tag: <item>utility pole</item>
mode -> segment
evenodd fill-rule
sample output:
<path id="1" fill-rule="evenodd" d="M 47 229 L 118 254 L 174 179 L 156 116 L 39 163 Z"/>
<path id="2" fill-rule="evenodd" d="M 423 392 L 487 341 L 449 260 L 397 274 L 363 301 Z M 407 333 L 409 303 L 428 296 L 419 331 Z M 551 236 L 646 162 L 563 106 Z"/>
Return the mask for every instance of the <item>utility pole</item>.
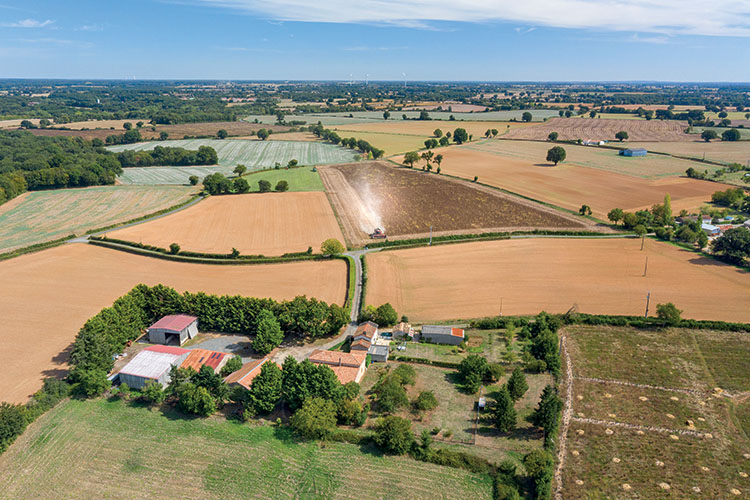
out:
<path id="1" fill-rule="evenodd" d="M 645 233 L 642 237 L 641 251 L 643 251 L 645 242 Z"/>
<path id="2" fill-rule="evenodd" d="M 499 316 L 502 316 L 503 312 L 502 313 L 503 309 L 503 297 L 501 297 L 500 312 Z"/>
<path id="3" fill-rule="evenodd" d="M 643 277 L 646 277 L 647 272 L 648 260 L 648 255 L 646 258 L 644 270 Z"/>
<path id="4" fill-rule="evenodd" d="M 431 224 L 430 229 L 430 234 L 429 245 L 427 246 L 431 246 L 432 244 L 432 237 L 433 227 Z"/>
<path id="5" fill-rule="evenodd" d="M 647 302 L 646 306 L 645 313 L 644 317 L 647 318 L 648 316 L 649 307 L 650 301 L 650 290 L 647 295 Z"/>

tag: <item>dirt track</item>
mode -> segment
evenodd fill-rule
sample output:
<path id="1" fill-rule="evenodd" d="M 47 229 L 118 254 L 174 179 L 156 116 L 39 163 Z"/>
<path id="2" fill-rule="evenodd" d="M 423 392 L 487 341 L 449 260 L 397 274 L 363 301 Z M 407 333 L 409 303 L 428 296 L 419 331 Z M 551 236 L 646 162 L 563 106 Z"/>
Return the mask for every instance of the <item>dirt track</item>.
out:
<path id="1" fill-rule="evenodd" d="M 542 310 L 561 314 L 577 304 L 579 312 L 606 314 L 644 314 L 647 292 L 651 292 L 650 314 L 654 314 L 657 303 L 673 302 L 689 318 L 748 322 L 750 318 L 750 273 L 662 242 L 647 240 L 645 250 L 640 252 L 640 239 L 544 239 L 536 238 L 459 244 L 374 253 L 367 256 L 368 276 L 366 304 L 379 305 L 389 301 L 400 314 L 405 314 L 413 321 L 430 321 L 480 317 L 499 314 L 502 301 L 502 312 L 508 315 L 535 314 Z M 647 277 L 642 277 L 647 256 L 649 260 Z"/>
<path id="2" fill-rule="evenodd" d="M 288 192 L 210 197 L 199 204 L 177 213 L 154 221 L 107 233 L 109 237 L 150 244 L 166 248 L 173 242 L 177 242 L 183 250 L 211 253 L 230 253 L 233 247 L 248 255 L 261 254 L 273 256 L 291 252 L 304 252 L 311 246 L 314 252 L 319 252 L 321 243 L 328 238 L 336 238 L 343 242 L 343 236 L 324 192 Z"/>
<path id="3" fill-rule="evenodd" d="M 40 387 L 42 377 L 64 374 L 68 356 L 65 352 L 86 320 L 139 283 L 154 285 L 160 283 L 174 287 L 179 291 L 189 291 L 288 299 L 304 294 L 329 302 L 343 303 L 346 292 L 346 264 L 339 260 L 324 262 L 301 262 L 267 265 L 225 266 L 180 263 L 139 256 L 85 244 L 70 244 L 41 252 L 26 255 L 0 263 L 0 288 L 3 292 L 3 299 L 0 303 L 0 315 L 3 319 L 3 327 L 0 333 L 0 401 L 23 402 Z"/>

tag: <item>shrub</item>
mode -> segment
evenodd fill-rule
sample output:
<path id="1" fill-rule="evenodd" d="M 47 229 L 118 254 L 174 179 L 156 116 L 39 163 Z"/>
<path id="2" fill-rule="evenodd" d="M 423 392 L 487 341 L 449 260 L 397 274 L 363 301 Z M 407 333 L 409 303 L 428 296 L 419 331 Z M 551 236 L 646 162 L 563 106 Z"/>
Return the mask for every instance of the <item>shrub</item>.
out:
<path id="1" fill-rule="evenodd" d="M 390 376 L 385 376 L 377 385 L 374 390 L 379 411 L 391 413 L 400 408 L 406 406 L 409 402 L 407 394 L 398 377 Z"/>
<path id="2" fill-rule="evenodd" d="M 189 381 L 178 386 L 176 390 L 176 395 L 178 399 L 178 408 L 182 411 L 186 413 L 202 416 L 207 416 L 213 414 L 217 408 L 216 403 L 214 399 L 206 388 L 197 386 Z"/>
<path id="3" fill-rule="evenodd" d="M 271 185 L 269 181 L 265 180 L 260 180 L 258 184 L 259 184 L 259 191 L 262 193 L 269 192 L 271 189 Z"/>
<path id="4" fill-rule="evenodd" d="M 373 321 L 382 327 L 386 327 L 394 325 L 398 319 L 398 315 L 394 308 L 392 307 L 390 303 L 385 303 L 378 307 L 375 311 L 373 317 Z"/>
<path id="5" fill-rule="evenodd" d="M 369 406 L 363 403 L 362 401 L 354 399 L 343 399 L 338 403 L 337 414 L 337 418 L 338 422 L 344 425 L 358 426 L 363 424 L 369 410 Z"/>
<path id="6" fill-rule="evenodd" d="M 504 374 L 505 370 L 501 364 L 497 363 L 489 363 L 485 375 L 485 380 L 491 383 L 496 382 L 501 379 Z"/>
<path id="7" fill-rule="evenodd" d="M 680 323 L 682 310 L 680 310 L 672 303 L 670 302 L 665 304 L 658 304 L 656 308 L 657 316 L 658 318 L 663 320 L 666 324 L 671 325 L 676 325 Z"/>
<path id="8" fill-rule="evenodd" d="M 541 500 L 548 500 L 551 496 L 551 483 L 554 472 L 554 459 L 549 453 L 541 449 L 536 449 L 527 454 L 523 460 L 526 471 L 533 484 L 534 494 L 533 498 Z"/>
<path id="9" fill-rule="evenodd" d="M 321 245 L 321 253 L 328 256 L 340 254 L 346 251 L 346 247 L 338 240 L 334 238 L 331 238 L 324 241 Z"/>
<path id="10" fill-rule="evenodd" d="M 532 360 L 527 361 L 524 365 L 525 370 L 530 373 L 542 373 L 547 370 L 547 366 L 544 360 L 530 359 Z"/>
<path id="11" fill-rule="evenodd" d="M 486 359 L 475 354 L 471 354 L 462 360 L 459 366 L 459 378 L 465 391 L 469 393 L 476 393 L 479 389 L 487 371 L 488 365 Z"/>
<path id="12" fill-rule="evenodd" d="M 241 356 L 233 356 L 225 365 L 221 370 L 220 373 L 222 377 L 226 377 L 232 373 L 240 369 L 243 365 Z"/>
<path id="13" fill-rule="evenodd" d="M 292 428 L 302 436 L 311 439 L 326 439 L 334 432 L 336 425 L 336 408 L 333 402 L 319 397 L 315 397 L 306 399 L 300 409 L 295 412 L 290 421 Z"/>
<path id="14" fill-rule="evenodd" d="M 246 193 L 250 190 L 250 186 L 247 180 L 243 177 L 239 177 L 234 180 L 232 184 L 233 188 L 236 193 Z"/>
<path id="15" fill-rule="evenodd" d="M 161 384 L 152 380 L 148 380 L 141 391 L 141 399 L 146 402 L 152 404 L 161 404 L 165 399 L 166 395 Z"/>
<path id="16" fill-rule="evenodd" d="M 284 180 L 279 180 L 281 181 L 278 181 L 275 187 L 275 191 L 280 192 L 284 192 L 288 191 L 289 187 L 288 181 Z"/>
<path id="17" fill-rule="evenodd" d="M 2 402 L 0 405 L 0 454 L 4 451 L 13 443 L 17 436 L 21 435 L 24 431 L 29 422 L 27 415 L 26 408 L 22 405 L 13 404 Z"/>
<path id="18" fill-rule="evenodd" d="M 413 367 L 409 365 L 405 364 L 401 364 L 395 368 L 389 376 L 394 378 L 402 385 L 414 385 L 416 378 L 416 373 Z"/>
<path id="19" fill-rule="evenodd" d="M 374 440 L 377 445 L 384 450 L 390 453 L 401 455 L 405 454 L 411 447 L 414 442 L 414 436 L 411 430 L 411 421 L 397 416 L 390 416 L 380 419 L 376 422 Z"/>
<path id="20" fill-rule="evenodd" d="M 79 396 L 92 397 L 100 395 L 106 391 L 112 385 L 107 378 L 107 374 L 104 370 L 92 369 L 84 369 L 77 367 L 69 373 L 69 378 L 73 385 L 73 392 Z"/>
<path id="21" fill-rule="evenodd" d="M 177 254 L 179 253 L 181 248 L 179 244 L 175 243 L 171 243 L 169 249 L 171 254 Z"/>
<path id="22" fill-rule="evenodd" d="M 437 399 L 432 391 L 422 391 L 419 395 L 414 402 L 414 406 L 417 410 L 422 411 L 428 411 L 433 409 L 437 407 L 438 403 Z"/>
<path id="23" fill-rule="evenodd" d="M 198 184 L 199 180 L 198 176 L 192 175 L 189 178 L 189 183 L 194 186 Z"/>

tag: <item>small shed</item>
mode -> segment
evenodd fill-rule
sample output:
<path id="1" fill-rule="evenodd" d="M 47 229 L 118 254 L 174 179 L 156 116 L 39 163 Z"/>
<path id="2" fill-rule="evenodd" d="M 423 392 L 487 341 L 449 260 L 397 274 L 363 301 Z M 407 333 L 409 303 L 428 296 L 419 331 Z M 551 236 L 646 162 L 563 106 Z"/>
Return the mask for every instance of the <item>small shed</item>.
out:
<path id="1" fill-rule="evenodd" d="M 619 154 L 623 156 L 630 157 L 643 157 L 647 155 L 647 150 L 643 148 L 629 148 L 627 149 L 621 150 Z"/>
<path id="2" fill-rule="evenodd" d="M 389 345 L 372 345 L 368 351 L 368 354 L 370 354 L 372 362 L 387 362 L 389 353 Z"/>
<path id="3" fill-rule="evenodd" d="M 198 332 L 198 317 L 183 314 L 165 316 L 148 328 L 148 338 L 151 343 L 169 345 L 181 345 L 188 340 L 196 336 Z"/>

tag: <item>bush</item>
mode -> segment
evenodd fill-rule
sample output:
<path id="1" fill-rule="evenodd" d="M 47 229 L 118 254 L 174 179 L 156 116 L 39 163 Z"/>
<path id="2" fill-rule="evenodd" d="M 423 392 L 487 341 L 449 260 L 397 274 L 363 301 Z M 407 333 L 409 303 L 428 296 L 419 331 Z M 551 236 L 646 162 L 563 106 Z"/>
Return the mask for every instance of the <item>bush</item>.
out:
<path id="1" fill-rule="evenodd" d="M 488 366 L 486 359 L 475 354 L 471 354 L 462 360 L 458 367 L 459 378 L 463 387 L 466 392 L 473 394 L 478 391 L 487 372 Z"/>
<path id="2" fill-rule="evenodd" d="M 73 393 L 80 396 L 89 397 L 99 396 L 110 388 L 111 384 L 107 377 L 107 372 L 102 370 L 94 369 L 84 369 L 77 367 L 69 373 L 69 379 L 73 386 Z"/>
<path id="3" fill-rule="evenodd" d="M 233 356 L 225 365 L 221 370 L 220 373 L 222 377 L 226 377 L 232 373 L 242 368 L 243 363 L 241 356 Z"/>
<path id="4" fill-rule="evenodd" d="M 501 364 L 497 363 L 489 363 L 485 375 L 485 380 L 491 383 L 496 382 L 501 379 L 504 374 L 505 370 Z"/>
<path id="5" fill-rule="evenodd" d="M 406 391 L 399 378 L 392 376 L 385 376 L 376 386 L 374 390 L 378 407 L 381 412 L 391 413 L 400 408 L 406 406 L 409 402 Z"/>
<path id="6" fill-rule="evenodd" d="M 401 385 L 414 385 L 416 378 L 416 373 L 413 367 L 406 364 L 401 364 L 389 374 L 390 377 L 394 377 Z"/>
<path id="7" fill-rule="evenodd" d="M 545 372 L 547 370 L 547 366 L 544 360 L 531 359 L 524 364 L 524 367 L 527 372 L 536 374 Z"/>
<path id="8" fill-rule="evenodd" d="M 385 303 L 378 307 L 375 311 L 373 317 L 373 321 L 382 327 L 386 327 L 394 325 L 398 320 L 398 315 L 394 308 L 392 307 L 390 303 Z"/>
<path id="9" fill-rule="evenodd" d="M 198 176 L 192 175 L 189 178 L 189 183 L 194 186 L 198 184 L 199 180 Z"/>
<path id="10" fill-rule="evenodd" d="M 179 253 L 181 248 L 179 244 L 175 243 L 171 243 L 173 244 L 170 244 L 169 249 L 171 254 L 177 254 Z"/>
<path id="11" fill-rule="evenodd" d="M 4 451 L 14 442 L 16 438 L 23 433 L 29 422 L 27 415 L 26 409 L 23 405 L 19 405 L 2 402 L 0 405 L 0 454 Z"/>
<path id="12" fill-rule="evenodd" d="M 319 397 L 315 397 L 306 399 L 300 409 L 295 412 L 290 421 L 292 428 L 302 436 L 309 439 L 326 439 L 335 431 L 336 425 L 336 408 L 333 402 Z"/>
<path id="13" fill-rule="evenodd" d="M 670 302 L 665 304 L 658 304 L 656 308 L 657 316 L 658 318 L 663 320 L 667 324 L 673 326 L 679 324 L 681 320 L 681 316 L 682 310 L 677 309 L 677 307 L 672 303 Z"/>
<path id="14" fill-rule="evenodd" d="M 146 402 L 150 404 L 160 404 L 166 399 L 166 395 L 161 384 L 152 380 L 148 380 L 141 391 L 141 399 Z"/>
<path id="15" fill-rule="evenodd" d="M 284 180 L 279 180 L 281 181 L 278 181 L 275 187 L 275 191 L 280 192 L 284 192 L 288 191 L 289 187 L 288 181 Z"/>
<path id="16" fill-rule="evenodd" d="M 239 177 L 233 180 L 232 184 L 234 192 L 241 194 L 246 193 L 250 190 L 250 186 L 247 180 L 243 177 Z"/>
<path id="17" fill-rule="evenodd" d="M 414 407 L 419 411 L 429 411 L 436 408 L 438 405 L 437 399 L 432 391 L 422 391 L 419 395 L 414 402 Z"/>
<path id="18" fill-rule="evenodd" d="M 411 449 L 414 440 L 414 436 L 411 430 L 411 421 L 397 416 L 389 416 L 379 419 L 375 424 L 375 429 L 374 442 L 382 449 L 390 453 L 402 455 Z"/>
<path id="19" fill-rule="evenodd" d="M 258 184 L 259 184 L 259 191 L 262 193 L 269 192 L 271 189 L 271 185 L 269 181 L 265 180 L 260 180 Z"/>
<path id="20" fill-rule="evenodd" d="M 337 255 L 342 253 L 346 251 L 346 247 L 338 240 L 334 238 L 331 238 L 324 241 L 321 245 L 321 253 L 326 256 Z"/>
<path id="21" fill-rule="evenodd" d="M 362 401 L 354 399 L 343 399 L 338 403 L 337 414 L 337 419 L 340 424 L 355 426 L 361 426 L 366 419 L 369 409 L 369 405 L 364 404 Z"/>
<path id="22" fill-rule="evenodd" d="M 526 471 L 533 484 L 534 494 L 534 498 L 540 500 L 548 500 L 551 496 L 551 483 L 554 472 L 554 459 L 549 453 L 541 449 L 536 449 L 526 455 L 523 460 Z"/>
<path id="23" fill-rule="evenodd" d="M 217 408 L 216 403 L 214 399 L 206 388 L 198 386 L 190 382 L 187 382 L 179 385 L 176 391 L 176 395 L 178 399 L 178 408 L 182 411 L 186 413 L 202 416 L 208 416 L 214 413 Z"/>

